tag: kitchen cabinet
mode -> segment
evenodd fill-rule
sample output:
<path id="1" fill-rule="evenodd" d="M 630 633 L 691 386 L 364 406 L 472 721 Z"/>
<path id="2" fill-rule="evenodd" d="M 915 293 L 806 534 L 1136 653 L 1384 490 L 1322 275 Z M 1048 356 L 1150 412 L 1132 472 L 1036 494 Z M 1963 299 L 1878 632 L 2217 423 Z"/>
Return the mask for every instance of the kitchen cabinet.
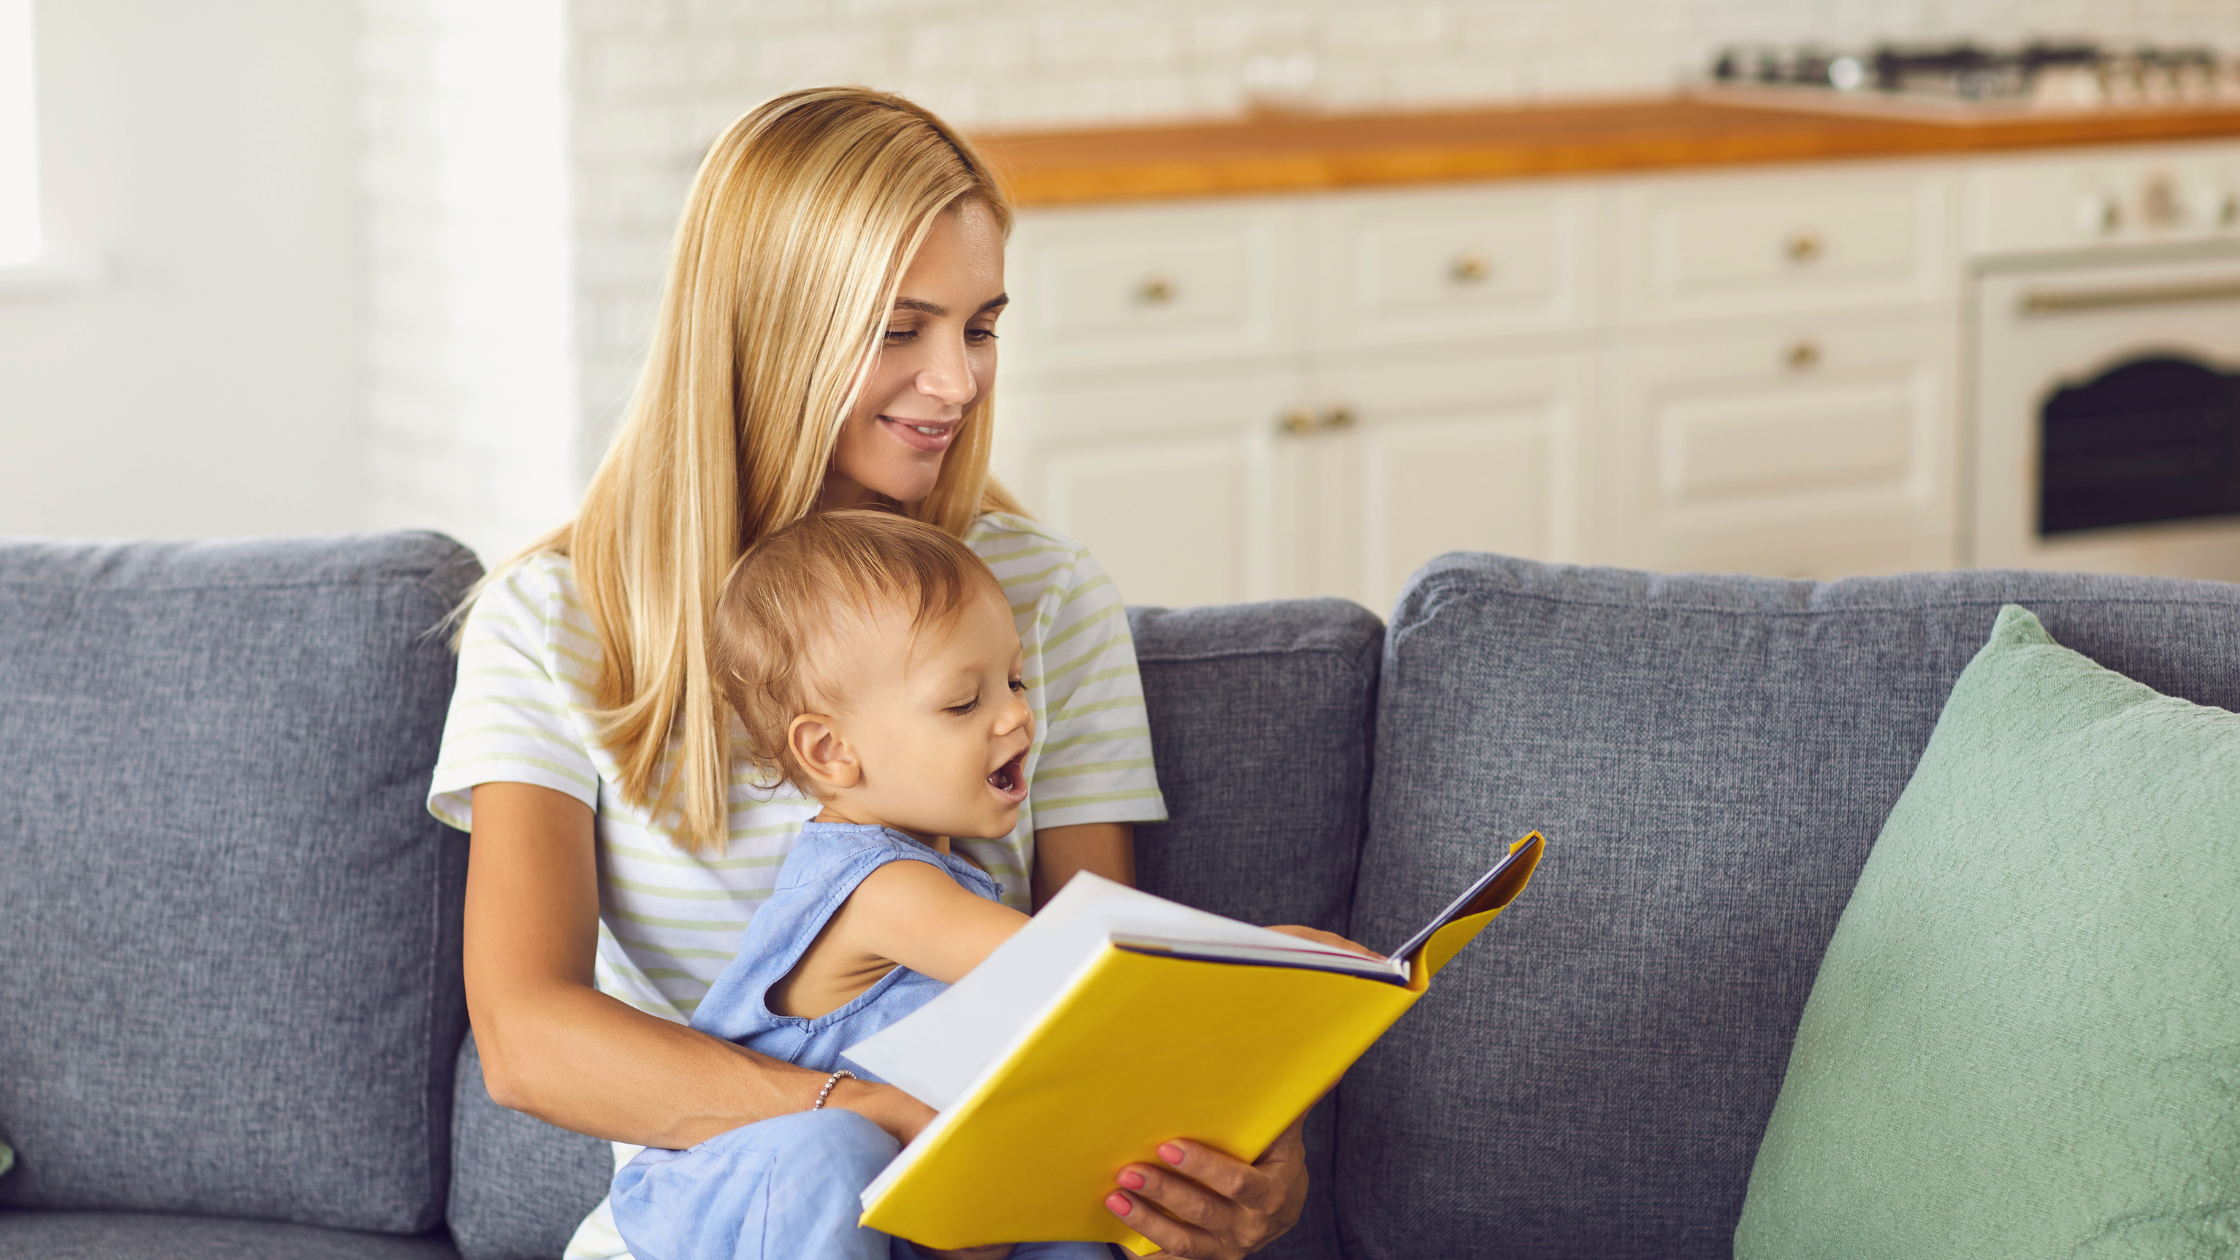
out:
<path id="1" fill-rule="evenodd" d="M 1383 612 L 1415 567 L 1446 550 L 1488 550 L 1547 560 L 1821 576 L 1947 566 L 1955 562 L 1956 174 L 1933 163 L 1879 163 L 1840 169 L 1493 184 L 1021 212 L 1009 258 L 1016 309 L 1006 320 L 996 468 L 1040 517 L 1092 548 L 1132 602 L 1175 604 L 1337 594 Z"/>

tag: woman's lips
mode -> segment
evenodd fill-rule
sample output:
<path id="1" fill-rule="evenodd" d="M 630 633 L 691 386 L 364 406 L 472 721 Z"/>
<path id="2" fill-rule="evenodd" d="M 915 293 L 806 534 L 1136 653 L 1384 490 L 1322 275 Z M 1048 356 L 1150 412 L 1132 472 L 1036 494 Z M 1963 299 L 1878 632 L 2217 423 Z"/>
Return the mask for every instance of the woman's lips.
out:
<path id="1" fill-rule="evenodd" d="M 881 415 L 877 418 L 882 426 L 907 445 L 921 452 L 936 453 L 944 451 L 953 441 L 961 425 L 961 421 L 915 421 Z"/>

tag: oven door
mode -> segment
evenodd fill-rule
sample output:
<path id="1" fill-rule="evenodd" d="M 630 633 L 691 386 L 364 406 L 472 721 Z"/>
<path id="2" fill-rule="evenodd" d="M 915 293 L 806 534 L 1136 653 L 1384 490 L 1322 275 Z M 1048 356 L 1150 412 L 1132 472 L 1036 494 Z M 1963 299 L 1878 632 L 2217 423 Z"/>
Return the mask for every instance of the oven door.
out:
<path id="1" fill-rule="evenodd" d="M 1984 273 L 1974 282 L 1970 490 L 1963 554 L 1974 567 L 2067 569 L 2240 580 L 2240 251 L 2225 250 L 2151 262 L 2033 267 Z"/>

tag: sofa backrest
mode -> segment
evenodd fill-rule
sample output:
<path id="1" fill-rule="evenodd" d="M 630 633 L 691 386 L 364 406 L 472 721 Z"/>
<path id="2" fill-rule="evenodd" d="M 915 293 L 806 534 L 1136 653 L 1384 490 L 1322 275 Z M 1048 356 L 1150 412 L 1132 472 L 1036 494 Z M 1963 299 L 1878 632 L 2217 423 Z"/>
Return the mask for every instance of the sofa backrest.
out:
<path id="1" fill-rule="evenodd" d="M 1487 556 L 1446 556 L 1416 576 L 1395 610 L 1384 654 L 1370 823 L 1349 934 L 1375 949 L 1402 940 L 1511 839 L 1538 828 L 1549 844 L 1531 889 L 1355 1068 L 1338 1090 L 1338 1229 L 1354 1258 L 1727 1257 L 1752 1163 L 1818 963 L 1872 842 L 1913 768 L 1957 674 L 1983 643 L 2003 602 L 2031 607 L 2058 641 L 2170 695 L 2240 710 L 2240 586 L 2149 579 L 1984 571 L 1816 583 L 1566 568 Z"/>
<path id="2" fill-rule="evenodd" d="M 0 1135 L 17 1152 L 15 1171 L 0 1179 L 0 1205 L 194 1213 L 412 1233 L 441 1221 L 447 1178 L 451 1067 L 466 1023 L 459 971 L 459 910 L 467 846 L 426 814 L 424 798 L 454 675 L 451 653 L 429 633 L 480 572 L 470 552 L 437 535 L 397 535 L 243 543 L 88 545 L 16 541 L 0 544 L 0 817 Z"/>

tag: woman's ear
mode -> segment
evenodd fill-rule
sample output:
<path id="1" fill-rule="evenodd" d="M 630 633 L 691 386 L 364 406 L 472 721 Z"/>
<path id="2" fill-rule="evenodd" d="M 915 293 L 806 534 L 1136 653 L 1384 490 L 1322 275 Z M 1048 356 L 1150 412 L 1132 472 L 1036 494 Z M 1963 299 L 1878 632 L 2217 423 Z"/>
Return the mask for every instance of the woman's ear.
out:
<path id="1" fill-rule="evenodd" d="M 795 760 L 812 781 L 808 786 L 820 794 L 853 788 L 861 781 L 862 769 L 854 751 L 841 734 L 832 718 L 822 714 L 802 714 L 793 718 L 788 727 L 788 744 Z"/>

